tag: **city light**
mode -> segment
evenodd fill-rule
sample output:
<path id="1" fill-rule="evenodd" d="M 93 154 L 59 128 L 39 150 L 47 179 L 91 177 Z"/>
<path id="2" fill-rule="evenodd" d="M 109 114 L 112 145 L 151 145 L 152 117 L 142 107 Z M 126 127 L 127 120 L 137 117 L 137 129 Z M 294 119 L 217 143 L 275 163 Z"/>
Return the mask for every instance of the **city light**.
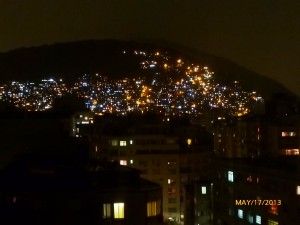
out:
<path id="1" fill-rule="evenodd" d="M 138 112 L 143 113 L 149 111 L 158 112 L 165 116 L 189 114 L 194 115 L 200 115 L 207 110 L 207 106 L 221 109 L 229 115 L 241 116 L 246 114 L 250 111 L 249 107 L 254 102 L 263 102 L 263 98 L 255 91 L 249 92 L 243 91 L 236 80 L 232 85 L 225 86 L 214 81 L 214 72 L 210 71 L 207 66 L 202 66 L 180 59 L 173 59 L 166 53 L 138 51 L 137 50 L 131 53 L 142 57 L 140 63 L 142 70 L 156 70 L 156 68 L 163 68 L 163 71 L 158 69 L 149 82 L 149 77 L 145 77 L 141 74 L 133 78 L 125 78 L 118 80 L 109 79 L 99 73 L 93 75 L 85 74 L 79 77 L 76 82 L 67 86 L 61 78 L 56 79 L 54 75 L 48 79 L 44 79 L 39 82 L 24 82 L 14 81 L 0 86 L 0 100 L 10 102 L 17 107 L 30 111 L 44 111 L 52 108 L 54 99 L 70 94 L 86 99 L 85 100 L 86 107 L 90 109 L 93 113 L 100 115 L 107 113 L 115 113 L 121 115 L 125 115 L 129 112 Z M 177 74 L 183 75 L 179 78 Z"/>

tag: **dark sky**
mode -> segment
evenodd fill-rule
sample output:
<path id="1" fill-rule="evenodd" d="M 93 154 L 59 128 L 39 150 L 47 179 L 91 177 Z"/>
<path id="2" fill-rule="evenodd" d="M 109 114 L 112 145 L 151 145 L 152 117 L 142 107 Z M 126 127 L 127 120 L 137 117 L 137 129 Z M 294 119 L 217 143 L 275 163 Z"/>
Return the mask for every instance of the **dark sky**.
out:
<path id="1" fill-rule="evenodd" d="M 177 43 L 219 56 L 226 58 L 240 65 L 274 79 L 282 83 L 300 96 L 300 0 L 294 0 L 189 0 L 44 0 L 2 0 L 0 4 L 0 52 L 20 47 L 88 39 L 105 39 L 109 38 L 130 40 L 131 39 L 161 39 Z"/>

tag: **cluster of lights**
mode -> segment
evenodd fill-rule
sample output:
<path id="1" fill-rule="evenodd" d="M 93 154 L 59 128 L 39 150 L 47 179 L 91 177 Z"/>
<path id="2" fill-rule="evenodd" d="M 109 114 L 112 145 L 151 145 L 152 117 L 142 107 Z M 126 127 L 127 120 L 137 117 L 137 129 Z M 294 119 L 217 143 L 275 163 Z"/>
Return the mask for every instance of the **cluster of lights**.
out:
<path id="1" fill-rule="evenodd" d="M 242 115 L 249 112 L 249 107 L 251 103 L 264 100 L 255 92 L 247 92 L 242 90 L 237 81 L 233 85 L 229 86 L 220 85 L 214 81 L 214 73 L 210 71 L 208 67 L 203 67 L 189 62 L 182 59 L 173 59 L 166 53 L 157 52 L 153 53 L 147 53 L 143 51 L 135 51 L 131 53 L 123 50 L 123 54 L 132 54 L 140 56 L 140 63 L 141 71 L 151 72 L 151 78 L 142 73 L 134 78 L 126 78 L 119 80 L 111 80 L 104 76 L 98 74 L 90 75 L 85 74 L 69 87 L 61 80 L 57 81 L 53 79 L 43 80 L 38 83 L 29 83 L 13 82 L 0 86 L 0 99 L 11 102 L 16 106 L 28 110 L 41 111 L 46 110 L 52 107 L 53 99 L 68 94 L 74 94 L 85 99 L 86 105 L 92 112 L 100 115 L 106 113 L 113 113 L 125 115 L 129 112 L 143 112 L 152 111 L 167 116 L 187 114 L 199 115 L 212 108 L 219 108 L 232 115 Z"/>
<path id="2" fill-rule="evenodd" d="M 53 99 L 65 95 L 68 91 L 67 86 L 61 81 L 63 80 L 56 81 L 53 79 L 49 79 L 47 80 L 43 80 L 39 83 L 29 82 L 18 82 L 14 81 L 4 85 L 0 86 L 0 100 L 12 103 L 17 107 L 25 109 L 29 111 L 43 111 L 48 109 L 52 107 Z"/>

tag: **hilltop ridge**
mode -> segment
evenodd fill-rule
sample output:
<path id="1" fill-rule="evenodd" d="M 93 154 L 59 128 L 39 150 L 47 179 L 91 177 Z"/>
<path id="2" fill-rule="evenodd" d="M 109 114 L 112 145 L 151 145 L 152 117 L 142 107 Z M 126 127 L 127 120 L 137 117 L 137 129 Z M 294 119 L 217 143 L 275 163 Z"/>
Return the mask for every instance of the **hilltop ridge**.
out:
<path id="1" fill-rule="evenodd" d="M 40 80 L 46 77 L 56 76 L 60 76 L 68 80 L 74 80 L 78 75 L 100 73 L 106 75 L 111 78 L 119 78 L 133 76 L 140 74 L 144 76 L 151 76 L 151 74 L 141 70 L 139 63 L 139 57 L 134 55 L 123 55 L 122 51 L 144 50 L 149 51 L 165 51 L 174 58 L 178 57 L 195 62 L 203 66 L 208 66 L 214 73 L 214 77 L 216 81 L 224 84 L 228 84 L 238 80 L 244 89 L 250 91 L 255 90 L 262 94 L 263 98 L 268 98 L 273 94 L 277 92 L 282 92 L 291 93 L 285 87 L 277 82 L 233 63 L 225 59 L 218 57 L 192 49 L 170 43 L 162 42 L 157 44 L 131 41 L 103 40 L 87 40 L 82 41 L 63 43 L 16 49 L 0 54 L 0 82 L 16 80 Z"/>

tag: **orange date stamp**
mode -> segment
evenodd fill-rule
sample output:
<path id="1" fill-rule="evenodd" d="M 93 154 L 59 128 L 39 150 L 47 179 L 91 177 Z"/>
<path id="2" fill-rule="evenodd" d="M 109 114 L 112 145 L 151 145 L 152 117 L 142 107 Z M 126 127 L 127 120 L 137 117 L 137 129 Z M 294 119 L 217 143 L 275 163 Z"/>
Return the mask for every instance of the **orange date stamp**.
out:
<path id="1" fill-rule="evenodd" d="M 236 199 L 235 201 L 235 205 L 242 206 L 252 206 L 250 205 L 257 206 L 261 206 L 259 205 L 263 206 L 274 205 L 278 205 L 278 206 L 282 204 L 281 200 L 258 200 L 254 199 L 250 200 L 242 199 Z"/>

